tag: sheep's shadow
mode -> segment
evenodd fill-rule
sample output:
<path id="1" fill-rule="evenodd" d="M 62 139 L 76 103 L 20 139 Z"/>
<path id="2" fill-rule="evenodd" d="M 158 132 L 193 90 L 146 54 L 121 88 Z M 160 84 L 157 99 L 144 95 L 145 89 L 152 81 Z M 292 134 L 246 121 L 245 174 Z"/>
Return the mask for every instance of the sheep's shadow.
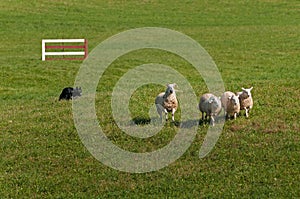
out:
<path id="1" fill-rule="evenodd" d="M 209 121 L 208 119 L 201 119 L 199 120 L 198 121 L 198 125 L 200 125 L 201 126 L 206 124 L 210 122 Z"/>
<path id="2" fill-rule="evenodd" d="M 210 125 L 210 121 L 209 117 L 203 119 L 201 118 L 200 118 L 198 123 L 200 126 L 205 125 Z M 222 123 L 226 121 L 227 120 L 225 116 L 221 115 L 220 115 L 216 117 L 215 118 L 215 123 Z"/>
<path id="3" fill-rule="evenodd" d="M 195 119 L 184 121 L 168 121 L 164 123 L 166 124 L 168 123 L 180 128 L 186 128 L 186 129 L 195 127 L 196 126 L 200 126 L 210 124 L 210 120 L 208 118 L 204 118 L 204 120 L 200 119 Z M 162 123 L 160 120 L 160 118 L 150 118 L 140 117 L 136 117 L 131 120 L 131 124 L 140 125 L 147 125 L 151 124 L 151 120 L 152 121 L 154 125 L 161 125 Z M 218 116 L 215 122 L 218 123 L 224 122 L 227 119 L 223 116 Z"/>
<path id="4" fill-rule="evenodd" d="M 132 119 L 133 123 L 137 125 L 145 125 L 150 124 L 151 120 L 150 118 L 138 117 L 136 117 Z"/>
<path id="5" fill-rule="evenodd" d="M 180 127 L 181 126 L 181 122 L 177 121 L 173 121 L 175 122 L 169 120 L 167 121 L 163 121 L 158 117 L 149 118 L 141 117 L 136 117 L 132 119 L 130 123 L 132 124 L 139 125 L 147 125 L 151 124 L 157 126 L 169 124 L 173 125 L 177 127 Z"/>

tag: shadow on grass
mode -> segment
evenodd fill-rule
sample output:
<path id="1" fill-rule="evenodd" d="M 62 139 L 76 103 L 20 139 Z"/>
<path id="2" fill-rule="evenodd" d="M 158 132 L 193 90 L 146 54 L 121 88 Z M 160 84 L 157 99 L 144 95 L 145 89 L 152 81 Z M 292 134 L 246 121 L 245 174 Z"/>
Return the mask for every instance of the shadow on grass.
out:
<path id="1" fill-rule="evenodd" d="M 172 126 L 173 125 L 177 127 L 181 127 L 180 126 L 182 123 L 178 121 L 174 121 L 174 122 L 170 120 L 162 122 L 160 118 L 148 118 L 140 117 L 136 117 L 132 119 L 132 123 L 133 123 L 137 125 L 146 125 L 151 124 L 151 120 L 152 121 L 154 125 L 162 125 L 160 124 L 164 123 L 164 125 L 168 124 Z"/>
<path id="2" fill-rule="evenodd" d="M 198 119 L 183 121 L 173 121 L 175 122 L 168 120 L 169 121 L 165 122 L 173 125 L 177 127 L 184 128 L 190 128 L 200 125 L 198 126 L 203 126 L 210 125 L 210 121 L 208 118 L 203 120 L 202 119 Z M 159 122 L 159 118 L 148 118 L 140 117 L 136 117 L 132 119 L 132 122 L 137 125 L 147 125 L 151 123 L 151 120 L 153 120 L 155 124 L 158 122 Z M 226 122 L 225 117 L 221 116 L 218 116 L 216 119 L 215 123 Z"/>
<path id="3" fill-rule="evenodd" d="M 206 125 L 210 125 L 210 120 L 207 116 L 207 118 L 201 119 L 199 120 L 198 124 L 201 126 Z M 225 117 L 226 116 L 220 115 L 215 118 L 215 123 L 219 123 L 224 122 L 227 120 Z"/>
<path id="4" fill-rule="evenodd" d="M 151 120 L 150 118 L 136 117 L 131 120 L 137 125 L 143 125 L 150 124 Z"/>

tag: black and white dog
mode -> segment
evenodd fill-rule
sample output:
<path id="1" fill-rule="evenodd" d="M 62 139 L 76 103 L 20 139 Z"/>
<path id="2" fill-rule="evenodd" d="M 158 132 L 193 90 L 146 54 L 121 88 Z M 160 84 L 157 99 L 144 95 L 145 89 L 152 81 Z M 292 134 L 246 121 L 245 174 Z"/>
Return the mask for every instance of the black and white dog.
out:
<path id="1" fill-rule="evenodd" d="M 73 87 L 67 87 L 63 89 L 59 97 L 59 101 L 63 99 L 65 100 L 69 100 L 82 95 L 82 91 L 81 87 L 71 88 Z"/>

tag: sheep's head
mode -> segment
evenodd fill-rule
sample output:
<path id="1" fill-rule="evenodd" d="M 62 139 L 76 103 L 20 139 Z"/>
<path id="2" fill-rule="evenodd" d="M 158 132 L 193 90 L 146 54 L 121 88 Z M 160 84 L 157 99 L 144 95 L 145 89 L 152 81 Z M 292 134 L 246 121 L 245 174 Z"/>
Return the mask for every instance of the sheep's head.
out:
<path id="1" fill-rule="evenodd" d="M 242 92 L 243 90 L 242 95 L 245 96 L 245 98 L 251 97 L 251 90 L 254 88 L 252 87 L 247 89 L 243 88 L 242 87 Z"/>
<path id="2" fill-rule="evenodd" d="M 229 101 L 234 105 L 237 106 L 235 105 L 239 104 L 239 101 L 238 96 L 234 95 L 233 95 L 229 97 L 228 96 Z"/>
<path id="3" fill-rule="evenodd" d="M 208 99 L 208 103 L 212 105 L 210 106 L 214 109 L 216 109 L 220 107 L 221 105 L 220 106 L 220 101 L 217 97 L 213 96 L 212 96 Z"/>
<path id="4" fill-rule="evenodd" d="M 175 87 L 177 86 L 176 83 L 172 83 L 174 84 L 169 84 L 168 83 L 167 88 L 165 92 L 165 96 L 170 96 L 168 95 L 174 94 L 175 96 Z"/>

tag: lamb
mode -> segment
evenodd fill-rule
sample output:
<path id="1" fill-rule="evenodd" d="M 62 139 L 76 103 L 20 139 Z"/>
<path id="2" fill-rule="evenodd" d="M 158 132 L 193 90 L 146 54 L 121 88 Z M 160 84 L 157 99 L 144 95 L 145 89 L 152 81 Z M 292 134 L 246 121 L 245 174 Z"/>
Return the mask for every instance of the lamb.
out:
<path id="1" fill-rule="evenodd" d="M 168 112 L 171 112 L 172 114 L 172 121 L 175 122 L 174 115 L 178 107 L 178 101 L 176 97 L 175 89 L 173 88 L 177 85 L 174 83 L 172 84 L 168 84 L 167 87 L 166 91 L 161 93 L 156 97 L 155 102 L 158 114 L 160 115 L 161 121 L 162 119 L 162 115 L 164 111 L 166 117 L 166 121 L 168 121 Z"/>
<path id="2" fill-rule="evenodd" d="M 219 98 L 214 95 L 210 93 L 205 93 L 207 94 L 204 94 L 200 97 L 199 108 L 202 114 L 202 120 L 204 120 L 204 113 L 206 113 L 205 119 L 208 115 L 209 116 L 211 125 L 214 126 L 215 119 L 214 117 L 219 115 L 220 112 L 222 108 L 221 107 L 221 102 Z"/>
<path id="3" fill-rule="evenodd" d="M 238 96 L 234 94 L 234 93 L 230 91 L 226 91 L 226 93 L 225 91 L 221 97 L 221 103 L 224 110 L 225 117 L 227 118 L 231 116 L 233 116 L 236 121 L 237 114 L 240 112 L 240 105 Z"/>
<path id="4" fill-rule="evenodd" d="M 69 100 L 78 96 L 81 96 L 82 95 L 82 91 L 81 87 L 77 88 L 79 87 L 74 88 L 70 87 L 67 87 L 63 89 L 59 97 L 59 102 L 62 99 Z"/>
<path id="5" fill-rule="evenodd" d="M 248 89 L 242 88 L 242 92 L 238 92 L 237 94 L 239 98 L 240 106 L 240 110 L 245 110 L 246 117 L 248 118 L 249 116 L 250 109 L 252 109 L 253 105 L 253 101 L 251 93 L 251 90 L 254 88 L 252 87 Z"/>

